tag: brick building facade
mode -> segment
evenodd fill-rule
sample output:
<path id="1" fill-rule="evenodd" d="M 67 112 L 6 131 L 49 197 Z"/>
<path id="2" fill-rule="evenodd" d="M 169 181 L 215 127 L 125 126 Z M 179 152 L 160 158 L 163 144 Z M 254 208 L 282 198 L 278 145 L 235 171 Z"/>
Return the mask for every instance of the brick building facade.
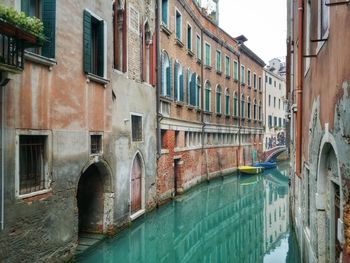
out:
<path id="1" fill-rule="evenodd" d="M 350 22 L 349 6 L 347 1 L 334 1 L 316 0 L 306 1 L 288 1 L 288 23 L 287 92 L 289 97 L 290 111 L 290 130 L 291 134 L 290 145 L 292 163 L 292 193 L 291 206 L 299 244 L 304 262 L 350 262 L 350 209 L 349 205 L 350 169 L 350 115 L 349 84 L 350 34 L 347 26 Z"/>
<path id="2" fill-rule="evenodd" d="M 230 36 L 214 23 L 199 7 L 196 1 L 172 1 L 162 0 L 160 4 L 160 43 L 161 61 L 159 83 L 159 129 L 158 133 L 160 141 L 158 165 L 157 170 L 157 189 L 160 201 L 167 199 L 174 194 L 179 193 L 204 180 L 234 171 L 238 165 L 251 163 L 262 149 L 262 129 L 263 111 L 262 81 L 264 62 L 245 46 L 243 42 Z"/>
<path id="3" fill-rule="evenodd" d="M 80 234 L 85 231 L 102 233 L 113 232 L 120 226 L 134 219 L 156 205 L 156 121 L 155 56 L 155 2 L 134 0 L 124 1 L 58 1 L 52 0 L 32 1 L 4 0 L 1 4 L 40 18 L 44 24 L 44 32 L 47 40 L 42 47 L 26 49 L 23 68 L 19 67 L 16 75 L 6 64 L 4 47 L 12 48 L 7 41 L 9 31 L 0 30 L 1 98 L 1 196 L 0 262 L 36 262 L 63 261 L 71 258 L 77 246 Z"/>

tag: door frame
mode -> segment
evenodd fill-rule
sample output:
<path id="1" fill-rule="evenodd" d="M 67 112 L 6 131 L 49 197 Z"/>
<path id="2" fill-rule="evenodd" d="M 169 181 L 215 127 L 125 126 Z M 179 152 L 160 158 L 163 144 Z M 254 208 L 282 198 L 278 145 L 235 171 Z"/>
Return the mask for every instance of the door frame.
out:
<path id="1" fill-rule="evenodd" d="M 142 153 L 138 150 L 133 156 L 132 160 L 131 160 L 129 176 L 129 212 L 131 221 L 135 220 L 136 219 L 145 213 L 145 164 L 144 159 Z M 137 155 L 139 155 L 141 163 L 141 209 L 138 211 L 132 214 L 131 208 L 132 196 L 132 170 L 133 164 Z"/>

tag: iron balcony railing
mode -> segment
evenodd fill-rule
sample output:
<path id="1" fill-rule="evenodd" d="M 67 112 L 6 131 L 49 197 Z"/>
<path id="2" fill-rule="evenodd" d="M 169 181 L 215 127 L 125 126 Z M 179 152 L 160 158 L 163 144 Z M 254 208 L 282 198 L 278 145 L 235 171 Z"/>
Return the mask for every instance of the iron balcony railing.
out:
<path id="1" fill-rule="evenodd" d="M 10 37 L 4 34 L 0 34 L 0 69 L 11 70 L 22 70 L 24 66 L 24 48 L 22 43 L 18 40 L 13 37 Z"/>

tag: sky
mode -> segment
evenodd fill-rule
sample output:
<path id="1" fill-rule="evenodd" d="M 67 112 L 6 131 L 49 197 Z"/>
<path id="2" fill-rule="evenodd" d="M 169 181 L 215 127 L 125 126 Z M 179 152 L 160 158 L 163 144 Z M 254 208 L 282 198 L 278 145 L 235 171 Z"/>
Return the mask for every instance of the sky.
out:
<path id="1" fill-rule="evenodd" d="M 286 53 L 286 34 L 287 30 L 286 25 L 286 0 L 219 0 L 219 26 L 232 36 L 236 37 L 243 34 L 249 40 L 244 44 L 267 63 L 270 60 L 276 57 L 280 58 L 284 60 Z"/>

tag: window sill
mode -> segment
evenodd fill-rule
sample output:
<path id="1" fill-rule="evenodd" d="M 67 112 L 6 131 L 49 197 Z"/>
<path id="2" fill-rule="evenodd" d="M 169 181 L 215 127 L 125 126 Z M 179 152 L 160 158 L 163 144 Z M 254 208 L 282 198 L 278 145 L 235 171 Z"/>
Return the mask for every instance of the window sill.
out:
<path id="1" fill-rule="evenodd" d="M 228 75 L 224 76 L 227 78 L 225 79 L 229 79 L 232 78 Z"/>
<path id="2" fill-rule="evenodd" d="M 241 86 L 245 86 L 245 83 L 241 83 Z"/>
<path id="3" fill-rule="evenodd" d="M 205 65 L 204 68 L 208 70 L 211 70 L 213 68 L 209 65 Z"/>
<path id="4" fill-rule="evenodd" d="M 201 59 L 197 58 L 197 62 L 196 60 L 197 64 L 201 64 Z"/>
<path id="5" fill-rule="evenodd" d="M 216 113 L 217 118 L 218 117 L 221 117 L 222 115 L 222 113 Z"/>
<path id="6" fill-rule="evenodd" d="M 178 46 L 182 48 L 183 46 L 184 48 L 184 44 L 180 39 L 176 38 L 175 41 L 175 42 Z"/>
<path id="7" fill-rule="evenodd" d="M 104 85 L 104 86 L 109 83 L 109 80 L 104 78 L 91 73 L 87 73 L 86 76 L 87 78 L 87 82 L 96 82 L 96 83 Z"/>
<path id="8" fill-rule="evenodd" d="M 162 21 L 161 26 L 161 30 L 168 36 L 170 36 L 172 33 L 168 27 L 167 28 L 167 24 L 166 26 Z"/>
<path id="9" fill-rule="evenodd" d="M 203 113 L 207 115 L 212 115 L 212 112 L 206 111 L 204 109 Z"/>
<path id="10" fill-rule="evenodd" d="M 222 72 L 217 70 L 216 69 L 216 74 L 220 75 L 221 77 L 222 73 Z"/>
<path id="11" fill-rule="evenodd" d="M 52 189 L 48 188 L 50 189 L 45 189 L 38 191 L 26 194 L 18 195 L 18 199 L 24 199 L 36 196 L 42 195 L 48 193 L 52 191 Z"/>
<path id="12" fill-rule="evenodd" d="M 194 53 L 189 49 L 187 49 L 187 54 L 191 57 L 195 56 L 194 55 Z"/>
<path id="13" fill-rule="evenodd" d="M 24 58 L 29 61 L 42 65 L 48 67 L 51 72 L 53 66 L 57 65 L 57 61 L 54 59 L 45 57 L 28 51 L 25 51 Z"/>
<path id="14" fill-rule="evenodd" d="M 236 78 L 233 79 L 235 83 L 238 83 L 238 79 L 234 79 Z"/>
<path id="15" fill-rule="evenodd" d="M 195 107 L 191 105 L 187 105 L 187 109 L 191 111 L 195 109 Z"/>
<path id="16" fill-rule="evenodd" d="M 248 88 L 251 89 L 252 88 L 250 84 L 248 84 Z"/>
<path id="17" fill-rule="evenodd" d="M 164 102 L 169 103 L 169 104 L 173 102 L 172 98 L 168 96 L 161 95 L 160 100 Z"/>
<path id="18" fill-rule="evenodd" d="M 227 114 L 225 114 L 225 118 L 227 118 L 227 119 L 231 117 L 231 115 Z"/>
<path id="19" fill-rule="evenodd" d="M 233 116 L 234 119 L 239 119 L 239 116 Z"/>
<path id="20" fill-rule="evenodd" d="M 161 149 L 161 154 L 169 154 L 169 150 L 167 149 Z"/>
<path id="21" fill-rule="evenodd" d="M 176 106 L 179 107 L 183 107 L 185 105 L 184 102 L 180 101 L 176 101 Z"/>
<path id="22" fill-rule="evenodd" d="M 258 89 L 254 88 L 254 91 L 257 92 L 257 90 Z"/>

